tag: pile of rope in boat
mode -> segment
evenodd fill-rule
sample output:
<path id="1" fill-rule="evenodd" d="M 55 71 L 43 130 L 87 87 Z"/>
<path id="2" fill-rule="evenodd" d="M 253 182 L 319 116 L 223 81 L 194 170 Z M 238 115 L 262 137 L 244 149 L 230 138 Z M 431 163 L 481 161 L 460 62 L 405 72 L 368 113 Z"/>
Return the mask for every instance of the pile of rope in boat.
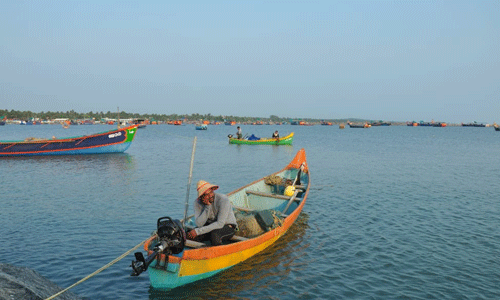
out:
<path id="1" fill-rule="evenodd" d="M 274 221 L 274 222 L 271 228 L 274 229 L 283 225 L 284 221 L 285 220 L 281 217 L 281 213 L 277 211 L 273 210 L 272 209 L 272 213 Z"/>
<path id="2" fill-rule="evenodd" d="M 145 240 L 140 243 L 126 252 L 121 255 L 109 263 L 82 279 L 65 289 L 64 289 L 57 293 L 45 299 L 45 300 L 49 300 L 53 299 L 67 291 L 101 272 L 127 256 L 138 248 L 147 241 Z"/>
<path id="3" fill-rule="evenodd" d="M 294 184 L 292 183 L 294 182 L 290 179 L 283 178 L 279 176 L 275 175 L 270 175 L 264 178 L 264 182 L 269 185 L 275 185 L 286 186 Z"/>

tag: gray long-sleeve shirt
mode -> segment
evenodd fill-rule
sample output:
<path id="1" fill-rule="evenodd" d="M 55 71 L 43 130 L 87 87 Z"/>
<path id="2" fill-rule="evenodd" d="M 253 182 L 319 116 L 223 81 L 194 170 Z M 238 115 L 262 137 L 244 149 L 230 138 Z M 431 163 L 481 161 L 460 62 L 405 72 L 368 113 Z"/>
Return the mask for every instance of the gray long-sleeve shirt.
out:
<path id="1" fill-rule="evenodd" d="M 210 205 L 205 205 L 198 199 L 195 200 L 194 206 L 195 218 L 195 222 L 198 228 L 194 229 L 198 235 L 204 234 L 210 232 L 215 229 L 221 229 L 225 224 L 237 225 L 236 219 L 233 212 L 232 205 L 228 197 L 223 194 L 215 193 L 215 197 L 214 202 Z M 204 226 L 208 221 L 208 225 Z"/>

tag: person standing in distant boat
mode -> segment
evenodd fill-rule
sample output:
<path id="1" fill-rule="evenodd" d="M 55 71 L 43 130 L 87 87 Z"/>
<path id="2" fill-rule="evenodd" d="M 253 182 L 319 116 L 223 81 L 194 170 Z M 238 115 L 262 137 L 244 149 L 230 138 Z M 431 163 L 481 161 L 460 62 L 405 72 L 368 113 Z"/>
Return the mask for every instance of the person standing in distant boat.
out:
<path id="1" fill-rule="evenodd" d="M 236 136 L 237 134 L 237 139 L 242 139 L 243 135 L 242 136 L 242 131 L 240 127 L 240 126 L 237 127 L 237 131 Z"/>
<path id="2" fill-rule="evenodd" d="M 187 234 L 187 238 L 199 242 L 207 240 L 211 241 L 212 245 L 221 245 L 223 241 L 226 241 L 233 237 L 237 229 L 237 223 L 230 200 L 226 195 L 213 192 L 220 187 L 201 180 L 197 184 L 198 197 L 195 201 L 194 206 L 196 228 L 191 230 Z"/>
<path id="3" fill-rule="evenodd" d="M 278 138 L 279 140 L 279 135 L 278 130 L 277 130 L 273 133 L 272 138 Z"/>

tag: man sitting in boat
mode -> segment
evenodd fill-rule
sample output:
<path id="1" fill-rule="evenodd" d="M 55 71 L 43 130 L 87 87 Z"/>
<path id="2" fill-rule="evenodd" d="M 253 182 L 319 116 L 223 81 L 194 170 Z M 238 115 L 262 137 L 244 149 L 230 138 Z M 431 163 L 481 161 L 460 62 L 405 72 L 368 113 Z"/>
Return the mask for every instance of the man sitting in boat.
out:
<path id="1" fill-rule="evenodd" d="M 277 129 L 273 134 L 272 137 L 273 138 L 279 138 L 279 133 Z"/>
<path id="2" fill-rule="evenodd" d="M 237 131 L 236 136 L 237 134 L 237 139 L 242 139 L 243 135 L 242 136 L 242 131 L 240 127 L 240 126 L 237 127 Z"/>
<path id="3" fill-rule="evenodd" d="M 226 195 L 213 192 L 220 187 L 201 180 L 200 180 L 197 185 L 198 197 L 195 201 L 194 206 L 196 228 L 188 232 L 187 237 L 189 239 L 201 242 L 201 241 L 210 240 L 213 245 L 221 245 L 223 241 L 226 241 L 232 238 L 236 231 L 237 225 L 236 219 L 233 211 L 231 202 Z"/>

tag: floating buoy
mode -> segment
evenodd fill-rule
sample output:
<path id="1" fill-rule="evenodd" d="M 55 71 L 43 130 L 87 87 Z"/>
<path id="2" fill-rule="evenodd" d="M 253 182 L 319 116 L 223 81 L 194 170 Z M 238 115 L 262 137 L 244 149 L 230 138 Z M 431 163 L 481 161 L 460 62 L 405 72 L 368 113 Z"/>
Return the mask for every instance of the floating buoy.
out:
<path id="1" fill-rule="evenodd" d="M 293 196 L 293 195 L 295 191 L 295 187 L 293 186 L 287 186 L 285 189 L 284 194 L 285 196 L 289 196 L 289 197 Z"/>

